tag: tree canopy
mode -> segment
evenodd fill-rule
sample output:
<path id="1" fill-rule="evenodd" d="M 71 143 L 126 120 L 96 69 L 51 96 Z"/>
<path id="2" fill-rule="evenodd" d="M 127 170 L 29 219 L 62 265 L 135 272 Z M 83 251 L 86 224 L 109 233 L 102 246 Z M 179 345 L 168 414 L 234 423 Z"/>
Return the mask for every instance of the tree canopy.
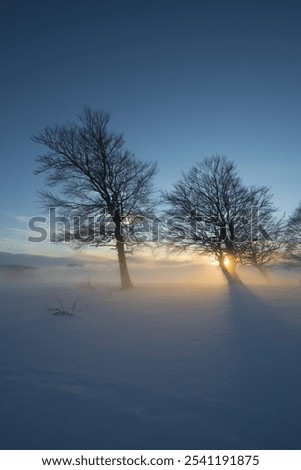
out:
<path id="1" fill-rule="evenodd" d="M 301 262 L 301 201 L 289 219 L 288 218 L 286 233 L 286 254 L 290 263 L 297 264 L 299 265 Z"/>
<path id="2" fill-rule="evenodd" d="M 272 203 L 272 196 L 267 187 L 246 187 L 238 175 L 235 164 L 226 158 L 217 155 L 206 159 L 195 165 L 174 184 L 172 190 L 164 192 L 164 199 L 169 206 L 170 225 L 174 227 L 168 241 L 172 248 L 182 250 L 187 249 L 214 256 L 228 278 L 236 278 L 235 268 L 236 264 L 253 264 L 261 266 L 270 261 L 273 255 L 279 248 L 278 238 L 281 231 L 281 224 L 274 216 L 276 209 Z"/>
<path id="3" fill-rule="evenodd" d="M 56 193 L 49 191 L 40 191 L 41 197 L 47 207 L 55 207 L 59 213 L 73 222 L 69 229 L 58 235 L 57 241 L 71 240 L 75 246 L 92 245 L 101 246 L 115 244 L 118 252 L 122 288 L 131 287 L 125 254 L 125 244 L 135 245 L 135 226 L 152 213 L 154 203 L 153 198 L 153 178 L 157 170 L 156 163 L 147 162 L 137 159 L 133 153 L 126 149 L 123 135 L 109 129 L 110 114 L 85 107 L 77 123 L 47 127 L 32 139 L 37 143 L 46 146 L 48 151 L 37 158 L 38 166 L 36 174 L 45 173 L 47 186 L 59 188 Z"/>

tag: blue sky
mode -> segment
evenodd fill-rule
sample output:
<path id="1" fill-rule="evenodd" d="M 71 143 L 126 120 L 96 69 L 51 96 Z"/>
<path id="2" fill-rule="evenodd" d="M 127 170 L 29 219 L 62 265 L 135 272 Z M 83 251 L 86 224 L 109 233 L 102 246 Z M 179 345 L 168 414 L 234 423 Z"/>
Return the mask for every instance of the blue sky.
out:
<path id="1" fill-rule="evenodd" d="M 62 0 L 26 1 L 2 0 L 0 4 L 1 93 L 0 251 L 59 253 L 57 249 L 44 243 L 33 247 L 27 243 L 26 221 L 29 216 L 42 215 L 36 191 L 43 186 L 43 178 L 32 175 L 39 147 L 30 141 L 30 136 L 39 132 L 44 126 L 74 120 L 84 104 L 112 113 L 112 129 L 124 132 L 128 147 L 141 159 L 158 161 L 160 170 L 156 182 L 157 188 L 167 188 L 196 161 L 213 154 L 225 155 L 237 163 L 239 173 L 246 184 L 264 184 L 272 188 L 279 211 L 291 213 L 301 199 L 300 183 L 301 171 L 301 53 L 301 2 L 289 0 L 284 1 L 152 0 Z"/>

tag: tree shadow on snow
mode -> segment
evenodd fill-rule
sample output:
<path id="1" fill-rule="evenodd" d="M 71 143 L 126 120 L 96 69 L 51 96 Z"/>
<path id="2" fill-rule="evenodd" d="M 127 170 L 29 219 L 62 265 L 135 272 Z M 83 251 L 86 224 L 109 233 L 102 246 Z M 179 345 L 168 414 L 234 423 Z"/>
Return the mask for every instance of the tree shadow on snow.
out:
<path id="1" fill-rule="evenodd" d="M 300 401 L 301 377 L 299 363 L 299 359 L 301 351 L 301 334 L 285 321 L 285 311 L 275 313 L 275 308 L 262 301 L 252 293 L 248 287 L 242 284 L 229 284 L 229 314 L 230 326 L 229 333 L 230 349 L 229 380 L 232 385 L 231 390 L 232 394 L 231 401 L 242 411 L 247 412 L 246 429 L 257 437 L 251 441 L 253 448 L 268 448 L 272 449 L 283 448 L 299 448 L 301 431 L 300 420 L 301 416 Z"/>

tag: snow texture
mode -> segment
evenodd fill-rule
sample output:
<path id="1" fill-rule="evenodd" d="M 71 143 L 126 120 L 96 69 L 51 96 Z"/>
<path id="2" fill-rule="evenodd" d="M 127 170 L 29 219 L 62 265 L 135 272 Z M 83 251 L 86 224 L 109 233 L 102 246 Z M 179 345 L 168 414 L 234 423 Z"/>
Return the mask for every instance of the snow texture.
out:
<path id="1" fill-rule="evenodd" d="M 69 269 L 60 267 L 44 268 L 44 277 L 36 269 L 27 281 L 3 277 L 0 289 L 1 301 L 1 315 L 0 371 L 1 375 L 0 432 L 2 449 L 301 449 L 301 413 L 300 402 L 301 380 L 300 365 L 301 349 L 300 306 L 301 288 L 297 277 L 275 278 L 271 283 L 228 286 L 215 267 L 196 284 L 175 282 L 154 284 L 136 283 L 136 289 L 123 291 L 113 284 L 73 279 L 67 275 Z M 62 306 L 70 313 L 74 304 L 73 315 L 53 314 L 53 309 Z M 52 275 L 45 278 L 47 268 Z M 217 274 L 211 283 L 214 268 Z"/>

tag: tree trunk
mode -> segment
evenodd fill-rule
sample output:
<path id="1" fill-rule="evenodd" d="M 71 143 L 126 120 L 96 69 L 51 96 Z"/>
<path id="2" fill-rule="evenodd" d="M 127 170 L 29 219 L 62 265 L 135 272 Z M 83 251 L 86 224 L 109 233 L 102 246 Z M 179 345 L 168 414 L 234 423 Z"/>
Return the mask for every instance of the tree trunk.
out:
<path id="1" fill-rule="evenodd" d="M 241 283 L 241 281 L 238 276 L 234 268 L 230 270 L 225 267 L 226 266 L 221 266 L 222 271 L 226 278 L 229 283 L 230 284 L 237 283 Z"/>
<path id="2" fill-rule="evenodd" d="M 120 272 L 121 286 L 122 289 L 128 289 L 133 287 L 133 285 L 130 278 L 128 270 L 127 263 L 124 250 L 124 242 L 116 241 L 116 246 L 118 254 L 119 268 Z"/>
<path id="3" fill-rule="evenodd" d="M 219 259 L 219 264 L 226 278 L 229 283 L 241 283 L 241 281 L 238 276 L 236 272 L 236 264 L 232 256 L 224 256 L 224 255 Z M 228 261 L 228 263 L 226 263 L 226 258 Z"/>
<path id="4" fill-rule="evenodd" d="M 121 289 L 128 289 L 133 287 L 129 274 L 127 264 L 124 247 L 125 246 L 124 239 L 122 231 L 122 220 L 120 212 L 120 209 L 114 206 L 111 212 L 112 217 L 115 224 L 115 231 L 116 247 L 118 255 L 119 266 L 121 285 Z"/>

